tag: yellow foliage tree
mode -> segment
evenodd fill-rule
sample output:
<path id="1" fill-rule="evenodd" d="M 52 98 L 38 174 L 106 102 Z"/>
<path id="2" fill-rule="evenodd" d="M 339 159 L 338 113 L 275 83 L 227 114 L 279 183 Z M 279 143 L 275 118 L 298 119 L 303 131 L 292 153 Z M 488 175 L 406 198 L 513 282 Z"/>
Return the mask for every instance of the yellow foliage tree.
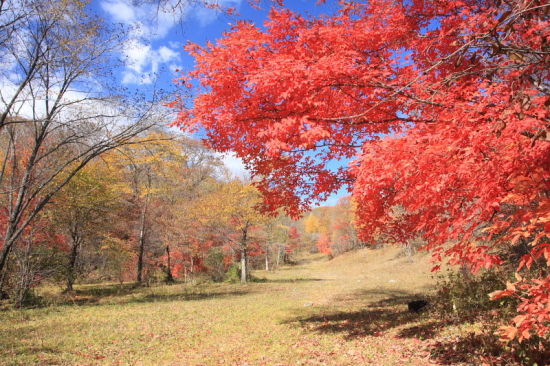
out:
<path id="1" fill-rule="evenodd" d="M 209 226 L 213 229 L 219 231 L 239 250 L 241 259 L 241 282 L 246 283 L 249 276 L 248 260 L 247 259 L 249 247 L 251 230 L 254 226 L 263 224 L 267 221 L 267 217 L 263 215 L 258 208 L 262 200 L 260 192 L 253 186 L 242 182 L 238 180 L 232 180 L 228 182 L 219 182 L 215 188 L 202 200 L 202 204 L 196 209 L 195 214 L 198 221 Z"/>

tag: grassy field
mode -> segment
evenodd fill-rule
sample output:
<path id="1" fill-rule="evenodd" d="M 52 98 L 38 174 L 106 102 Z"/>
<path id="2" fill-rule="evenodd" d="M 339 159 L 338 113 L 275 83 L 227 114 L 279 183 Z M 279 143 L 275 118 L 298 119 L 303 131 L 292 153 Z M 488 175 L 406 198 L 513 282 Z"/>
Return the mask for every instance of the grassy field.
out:
<path id="1" fill-rule="evenodd" d="M 257 271 L 253 274 L 267 281 L 245 285 L 233 284 L 172 285 L 135 289 L 129 286 L 80 286 L 74 296 L 62 299 L 67 303 L 34 309 L 16 310 L 11 309 L 0 311 L 0 364 L 5 365 L 128 365 L 419 365 L 449 363 L 444 357 L 447 351 L 445 341 L 458 329 L 448 328 L 426 314 L 412 314 L 407 311 L 407 302 L 430 290 L 433 286 L 427 257 L 418 254 L 410 264 L 395 247 L 376 250 L 363 250 L 338 257 L 330 261 L 320 256 L 304 257 L 298 265 L 286 267 L 272 273 Z"/>

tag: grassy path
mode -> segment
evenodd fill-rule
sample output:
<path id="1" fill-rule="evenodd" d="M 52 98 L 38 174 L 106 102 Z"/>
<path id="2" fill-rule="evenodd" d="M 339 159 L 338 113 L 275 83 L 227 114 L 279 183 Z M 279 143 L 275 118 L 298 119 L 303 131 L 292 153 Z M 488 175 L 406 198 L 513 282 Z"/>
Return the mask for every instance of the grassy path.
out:
<path id="1" fill-rule="evenodd" d="M 117 365 L 420 365 L 436 363 L 430 356 L 429 340 L 422 340 L 422 336 L 429 336 L 438 326 L 424 315 L 411 314 L 406 311 L 406 304 L 415 294 L 428 291 L 432 282 L 426 257 L 417 257 L 412 265 L 394 249 L 364 250 L 339 257 L 331 261 L 318 257 L 309 258 L 299 265 L 281 269 L 275 273 L 255 272 L 255 276 L 268 278 L 266 282 L 245 285 L 219 284 L 161 286 L 141 289 L 81 287 L 72 305 L 63 305 L 17 311 L 9 310 L 0 312 L 0 365 L 92 365 L 96 364 Z"/>

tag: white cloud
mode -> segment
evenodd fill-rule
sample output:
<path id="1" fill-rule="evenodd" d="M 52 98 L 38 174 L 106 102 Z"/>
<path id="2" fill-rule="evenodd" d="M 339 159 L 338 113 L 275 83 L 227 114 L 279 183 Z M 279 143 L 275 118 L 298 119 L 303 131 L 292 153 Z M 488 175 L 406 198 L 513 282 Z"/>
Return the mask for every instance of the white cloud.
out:
<path id="1" fill-rule="evenodd" d="M 126 58 L 126 64 L 128 68 L 137 73 L 142 73 L 147 66 L 151 63 L 151 59 L 152 55 L 151 45 L 142 42 L 136 39 L 128 39 L 124 45 L 123 52 Z"/>
<path id="2" fill-rule="evenodd" d="M 167 65 L 170 71 L 174 72 L 173 65 L 180 60 L 180 54 L 174 50 L 162 45 L 157 49 L 153 49 L 151 45 L 137 39 L 128 39 L 125 43 L 123 49 L 123 53 L 126 59 L 126 68 L 123 72 L 122 82 L 125 84 L 149 84 L 153 82 L 155 74 L 159 72 L 160 68 Z"/>
<path id="3" fill-rule="evenodd" d="M 43 84 L 37 80 L 33 80 L 30 85 L 20 90 L 20 82 L 15 83 L 6 78 L 0 78 L 0 110 L 6 110 L 8 101 L 15 97 L 15 102 L 9 111 L 11 115 L 18 116 L 30 119 L 30 120 L 44 118 L 46 114 L 51 108 L 51 101 L 59 98 L 56 115 L 59 120 L 70 121 L 76 119 L 98 116 L 100 110 L 106 110 L 110 104 L 103 100 L 97 98 L 98 95 L 94 85 L 95 81 L 91 79 L 84 80 L 87 86 L 93 86 L 87 90 L 74 88 L 67 90 L 61 95 L 59 85 L 62 84 L 62 79 L 56 80 L 55 77 L 51 80 L 52 84 L 48 93 L 50 105 L 47 110 L 48 103 L 45 97 L 46 93 Z M 31 93 L 31 85 L 34 93 Z M 72 86 L 76 86 L 76 81 Z"/>
<path id="4" fill-rule="evenodd" d="M 190 15 L 197 19 L 201 25 L 207 25 L 218 17 L 219 11 L 191 6 L 188 2 L 180 0 L 169 0 L 159 7 L 157 2 L 141 2 L 136 6 L 132 0 L 101 0 L 100 5 L 104 12 L 108 14 L 113 22 L 120 23 L 129 28 L 128 37 L 122 51 L 126 61 L 126 68 L 123 72 L 122 79 L 123 84 L 148 84 L 153 82 L 156 74 L 162 66 L 168 66 L 172 72 L 175 64 L 181 60 L 181 44 L 167 40 L 166 44 L 157 48 L 153 47 L 153 42 L 160 42 L 169 34 L 176 25 Z M 223 7 L 238 7 L 242 0 L 208 0 L 208 4 L 217 4 Z"/>
<path id="5" fill-rule="evenodd" d="M 109 0 L 101 2 L 102 9 L 110 15 L 114 21 L 126 24 L 131 24 L 136 21 L 137 21 L 136 16 L 134 9 L 131 5 L 124 1 L 116 0 Z"/>
<path id="6" fill-rule="evenodd" d="M 167 63 L 170 62 L 179 58 L 179 54 L 175 51 L 165 46 L 161 46 L 158 51 L 159 57 L 160 55 L 160 59 L 163 63 Z"/>
<path id="7" fill-rule="evenodd" d="M 148 40 L 161 39 L 165 37 L 169 32 L 178 22 L 186 17 L 190 7 L 186 5 L 177 5 L 181 2 L 177 0 L 170 0 L 164 6 L 159 7 L 156 2 L 144 2 L 139 5 L 134 5 L 131 0 L 103 0 L 100 4 L 101 8 L 109 15 L 114 22 L 121 23 L 129 27 L 131 37 L 142 37 Z"/>
<path id="8" fill-rule="evenodd" d="M 233 153 L 226 153 L 224 154 L 220 154 L 221 159 L 224 164 L 231 173 L 235 177 L 243 179 L 250 179 L 250 174 L 244 165 L 243 161 L 239 158 Z"/>
<path id="9" fill-rule="evenodd" d="M 140 74 L 130 71 L 127 70 L 123 72 L 122 79 L 122 83 L 125 84 L 139 84 L 141 85 L 146 84 L 150 84 L 153 82 L 153 78 L 151 74 L 147 73 L 142 73 Z"/>
<path id="10" fill-rule="evenodd" d="M 153 3 L 143 3 L 138 6 L 133 5 L 132 0 L 103 0 L 100 4 L 102 8 L 110 17 L 113 22 L 122 23 L 129 28 L 128 37 L 123 46 L 122 51 L 125 60 L 126 68 L 122 74 L 122 84 L 151 84 L 159 70 L 163 66 L 180 61 L 180 53 L 166 46 L 153 47 L 152 41 L 163 39 L 170 31 L 187 13 L 189 7 L 183 6 L 177 11 L 170 11 L 171 7 L 176 5 L 178 0 L 171 0 L 163 7 L 159 8 Z"/>

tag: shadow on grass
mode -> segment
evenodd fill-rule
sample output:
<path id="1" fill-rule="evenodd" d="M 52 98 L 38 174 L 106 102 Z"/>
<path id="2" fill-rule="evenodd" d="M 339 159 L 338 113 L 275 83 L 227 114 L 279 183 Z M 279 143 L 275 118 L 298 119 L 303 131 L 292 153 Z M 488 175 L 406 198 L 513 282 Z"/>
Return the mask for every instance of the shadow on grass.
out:
<path id="1" fill-rule="evenodd" d="M 484 364 L 499 365 L 548 365 L 548 360 L 550 360 L 550 346 L 549 341 L 540 340 L 539 344 L 535 341 L 520 348 L 516 346 L 511 348 L 506 343 L 500 342 L 494 332 L 487 332 L 480 334 L 471 332 L 462 336 L 452 337 L 436 342 L 431 345 L 430 354 L 430 358 L 439 364 L 443 365 L 466 364 L 480 364 L 479 360 L 483 360 Z"/>
<path id="2" fill-rule="evenodd" d="M 216 299 L 247 295 L 253 293 L 250 291 L 232 290 L 234 291 L 220 291 L 198 292 L 177 293 L 171 294 L 150 294 L 140 297 L 133 298 L 124 303 L 137 303 L 160 302 L 183 301 L 196 301 L 210 299 Z"/>
<path id="3" fill-rule="evenodd" d="M 402 305 L 406 307 L 408 302 L 422 298 L 426 298 L 427 297 L 417 293 L 411 293 L 411 292 L 393 289 L 372 289 L 368 290 L 361 290 L 354 293 L 352 296 L 360 300 L 377 299 L 379 300 L 375 301 L 370 300 L 367 305 L 371 308 L 376 307 L 386 307 Z"/>
<path id="4" fill-rule="evenodd" d="M 429 321 L 419 325 L 417 325 L 406 328 L 399 331 L 398 336 L 400 338 L 417 338 L 422 340 L 435 338 L 446 326 L 451 324 L 443 321 Z"/>
<path id="5" fill-rule="evenodd" d="M 342 333 L 347 340 L 369 336 L 379 336 L 389 330 L 403 325 L 418 320 L 418 315 L 409 313 L 396 309 L 365 309 L 365 310 L 350 312 L 336 312 L 320 315 L 315 315 L 303 318 L 293 320 L 290 322 L 299 322 L 301 326 L 311 331 L 323 333 Z M 414 337 L 419 338 L 426 334 L 433 336 L 435 332 L 422 327 L 411 327 L 406 332 L 402 332 L 399 336 L 410 338 Z M 435 326 L 429 329 L 437 329 L 437 326 Z"/>
<path id="6" fill-rule="evenodd" d="M 292 278 L 290 279 L 264 279 L 260 282 L 273 283 L 293 283 L 310 282 L 331 281 L 330 279 L 310 278 Z"/>
<path id="7" fill-rule="evenodd" d="M 120 285 L 116 284 L 110 285 L 86 285 L 68 293 L 63 293 L 55 297 L 40 297 L 34 302 L 23 307 L 23 309 L 40 308 L 56 306 L 82 306 L 123 305 L 133 303 L 163 302 L 178 301 L 193 301 L 246 295 L 254 292 L 249 289 L 219 288 L 210 288 L 187 286 L 182 285 L 179 289 L 174 288 L 168 293 L 159 292 L 155 294 L 155 287 L 149 287 L 137 286 L 132 283 Z M 8 306 L 7 305 L 5 311 L 14 307 Z M 158 286 L 159 290 L 165 288 L 164 286 Z"/>
<path id="8" fill-rule="evenodd" d="M 487 337 L 479 335 L 469 334 L 462 337 L 456 337 L 440 342 L 436 342 L 432 347 L 430 351 L 431 359 L 436 361 L 440 364 L 444 365 L 448 365 L 468 363 L 471 360 L 474 353 L 479 353 L 484 357 L 489 357 L 494 358 L 503 354 L 504 350 L 493 342 L 490 347 L 486 347 Z"/>
<path id="9" fill-rule="evenodd" d="M 90 285 L 74 290 L 72 294 L 79 296 L 89 296 L 100 297 L 117 296 L 126 295 L 133 292 L 139 291 L 142 288 L 132 283 L 126 283 L 124 284 L 100 285 Z"/>
<path id="10" fill-rule="evenodd" d="M 306 315 L 296 317 L 285 322 L 289 324 L 297 324 L 304 329 L 310 332 L 329 334 L 341 334 L 347 341 L 368 336 L 379 337 L 387 337 L 386 333 L 392 331 L 390 337 L 401 338 L 413 338 L 425 341 L 420 347 L 429 353 L 430 360 L 436 364 L 446 365 L 465 364 L 480 364 L 484 361 L 488 364 L 505 365 L 508 359 L 510 365 L 518 365 L 523 364 L 525 355 L 520 357 L 521 353 L 515 353 L 499 341 L 493 330 L 489 329 L 481 333 L 461 332 L 455 336 L 441 335 L 445 328 L 469 322 L 465 320 L 449 320 L 429 312 L 417 313 L 408 312 L 407 302 L 418 299 L 418 295 L 397 290 L 387 290 L 381 289 L 357 292 L 353 296 L 365 299 L 383 297 L 378 300 L 366 303 L 363 309 L 355 311 L 326 312 L 326 309 L 317 309 L 311 308 Z M 541 366 L 550 356 L 546 351 L 531 351 L 527 358 Z"/>
<path id="11" fill-rule="evenodd" d="M 105 305 L 116 304 L 121 305 L 131 303 L 164 302 L 175 301 L 194 301 L 235 296 L 241 296 L 253 293 L 250 288 L 239 289 L 218 287 L 213 288 L 195 287 L 191 285 L 186 285 L 180 284 L 180 291 L 175 290 L 178 284 L 169 287 L 174 290 L 169 293 L 154 293 L 155 286 L 150 287 L 140 286 L 134 283 L 125 283 L 123 284 L 117 284 L 83 285 L 70 292 L 65 292 L 53 297 L 37 297 L 35 301 L 24 306 L 25 309 L 58 306 L 68 306 Z M 328 281 L 327 279 L 313 278 L 272 279 L 265 279 L 261 278 L 251 282 L 280 283 L 294 283 Z M 8 303 L 0 310 L 8 310 L 14 308 Z M 166 286 L 160 286 L 157 288 L 166 288 Z"/>
<path id="12" fill-rule="evenodd" d="M 59 350 L 55 348 L 39 345 L 35 343 L 24 343 L 20 340 L 30 338 L 39 331 L 39 328 L 35 326 L 16 326 L 12 327 L 3 327 L 0 331 L 0 360 L 4 359 L 5 362 L 10 358 L 10 354 L 28 354 L 28 355 L 40 353 L 49 353 L 54 354 L 59 352 Z"/>
<path id="13" fill-rule="evenodd" d="M 286 323 L 299 323 L 302 327 L 311 331 L 323 333 L 342 333 L 346 339 L 350 339 L 368 336 L 377 336 L 393 328 L 401 327 L 405 324 L 414 323 L 426 315 L 407 312 L 407 302 L 419 298 L 414 294 L 397 290 L 380 290 L 359 291 L 352 296 L 358 299 L 365 299 L 380 298 L 380 300 L 368 303 L 366 308 L 362 310 L 312 314 L 291 319 Z M 438 327 L 434 324 L 430 331 L 426 329 L 416 329 L 412 326 L 408 332 L 403 332 L 402 337 L 419 337 L 425 334 L 433 335 Z"/>

